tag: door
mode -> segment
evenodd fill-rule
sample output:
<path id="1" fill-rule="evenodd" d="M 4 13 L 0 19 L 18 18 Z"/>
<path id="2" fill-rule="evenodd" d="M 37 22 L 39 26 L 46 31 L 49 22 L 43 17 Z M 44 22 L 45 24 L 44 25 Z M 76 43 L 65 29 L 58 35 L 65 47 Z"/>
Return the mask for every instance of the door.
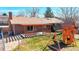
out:
<path id="1" fill-rule="evenodd" d="M 53 25 L 55 24 L 51 25 L 51 32 L 55 32 L 55 27 L 54 29 L 55 25 Z"/>

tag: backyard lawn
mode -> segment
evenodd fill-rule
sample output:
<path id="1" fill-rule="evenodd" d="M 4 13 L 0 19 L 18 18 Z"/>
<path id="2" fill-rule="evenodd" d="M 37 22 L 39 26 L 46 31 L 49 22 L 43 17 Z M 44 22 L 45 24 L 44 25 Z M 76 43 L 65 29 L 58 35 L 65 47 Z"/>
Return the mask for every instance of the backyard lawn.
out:
<path id="1" fill-rule="evenodd" d="M 79 40 L 77 38 L 76 42 L 78 49 L 79 47 Z"/>
<path id="2" fill-rule="evenodd" d="M 35 37 L 23 39 L 21 44 L 14 49 L 12 50 L 17 51 L 45 51 L 50 50 L 48 49 L 50 48 L 46 47 L 49 43 L 49 45 L 52 44 L 53 44 L 52 38 L 49 36 L 39 36 Z"/>
<path id="3" fill-rule="evenodd" d="M 50 49 L 46 46 L 48 45 L 52 45 L 53 43 L 53 38 L 52 40 L 53 35 L 48 35 L 50 36 L 38 36 L 30 38 L 23 39 L 21 42 L 22 42 L 20 45 L 13 49 L 13 51 L 50 51 Z M 79 40 L 77 38 L 76 40 L 77 46 L 73 48 L 79 48 Z M 61 36 L 63 35 L 58 35 L 57 38 L 57 40 L 61 40 Z"/>

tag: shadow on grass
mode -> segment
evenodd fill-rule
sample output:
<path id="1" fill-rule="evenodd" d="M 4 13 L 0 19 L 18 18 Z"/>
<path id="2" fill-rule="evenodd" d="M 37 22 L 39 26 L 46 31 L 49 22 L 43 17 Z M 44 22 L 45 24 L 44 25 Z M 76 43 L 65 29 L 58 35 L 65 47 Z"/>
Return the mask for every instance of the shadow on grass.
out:
<path id="1" fill-rule="evenodd" d="M 48 46 L 50 50 L 55 51 L 59 51 L 63 48 L 67 47 L 66 43 L 65 45 L 62 41 L 58 42 L 60 43 L 56 42 L 57 43 L 49 46 Z"/>

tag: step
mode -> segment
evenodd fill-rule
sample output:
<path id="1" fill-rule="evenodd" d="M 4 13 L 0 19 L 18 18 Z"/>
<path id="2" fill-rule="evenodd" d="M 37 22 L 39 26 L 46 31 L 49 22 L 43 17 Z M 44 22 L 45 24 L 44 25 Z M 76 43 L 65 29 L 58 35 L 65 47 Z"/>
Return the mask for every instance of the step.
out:
<path id="1" fill-rule="evenodd" d="M 18 36 L 17 34 L 17 39 L 20 40 L 19 34 Z"/>
<path id="2" fill-rule="evenodd" d="M 19 38 L 22 39 L 21 35 L 18 35 Z"/>
<path id="3" fill-rule="evenodd" d="M 13 42 L 15 40 L 13 36 L 11 38 Z"/>
<path id="4" fill-rule="evenodd" d="M 16 41 L 17 40 L 15 36 L 14 37 L 14 41 Z"/>
<path id="5" fill-rule="evenodd" d="M 21 37 L 25 38 L 25 34 L 21 34 Z"/>

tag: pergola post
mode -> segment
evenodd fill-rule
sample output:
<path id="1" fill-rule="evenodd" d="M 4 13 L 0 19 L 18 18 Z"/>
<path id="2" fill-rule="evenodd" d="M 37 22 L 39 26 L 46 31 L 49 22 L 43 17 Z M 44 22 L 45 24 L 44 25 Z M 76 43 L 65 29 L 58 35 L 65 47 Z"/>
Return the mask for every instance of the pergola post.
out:
<path id="1" fill-rule="evenodd" d="M 5 51 L 5 44 L 4 40 L 3 31 L 1 27 L 1 31 L 2 41 L 3 47 L 3 51 Z"/>
<path id="2" fill-rule="evenodd" d="M 13 25 L 13 30 L 15 36 L 15 25 Z"/>
<path id="3" fill-rule="evenodd" d="M 24 35 L 25 33 L 25 25 L 24 27 Z"/>

